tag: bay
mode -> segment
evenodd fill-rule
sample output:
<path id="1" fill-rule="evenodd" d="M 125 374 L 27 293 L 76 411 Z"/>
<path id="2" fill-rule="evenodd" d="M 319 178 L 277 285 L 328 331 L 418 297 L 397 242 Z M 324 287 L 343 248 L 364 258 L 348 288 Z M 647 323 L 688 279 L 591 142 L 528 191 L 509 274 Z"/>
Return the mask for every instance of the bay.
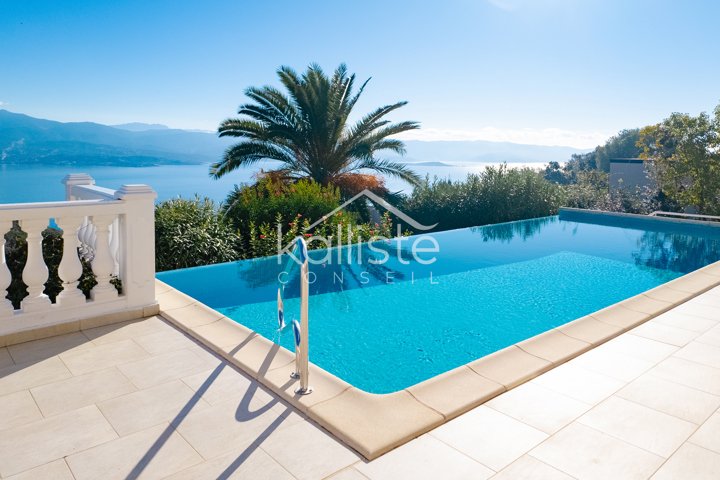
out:
<path id="1" fill-rule="evenodd" d="M 158 201 L 179 197 L 190 198 L 197 195 L 221 202 L 234 185 L 252 182 L 260 169 L 274 168 L 274 162 L 260 162 L 250 167 L 239 169 L 218 180 L 210 178 L 208 174 L 209 164 L 191 165 L 169 165 L 145 167 L 112 167 L 106 166 L 84 167 L 36 165 L 8 165 L 0 164 L 0 203 L 20 203 L 64 200 L 64 188 L 61 181 L 68 173 L 87 173 L 96 179 L 96 185 L 115 189 L 124 184 L 148 184 L 158 193 Z M 464 179 L 468 173 L 479 173 L 487 166 L 500 163 L 476 163 L 468 162 L 444 166 L 415 165 L 408 163 L 409 167 L 423 177 L 427 176 L 457 180 Z M 386 185 L 392 191 L 401 191 L 408 192 L 412 189 L 402 180 L 387 178 Z M 510 163 L 509 167 L 524 167 L 541 168 L 543 163 Z"/>

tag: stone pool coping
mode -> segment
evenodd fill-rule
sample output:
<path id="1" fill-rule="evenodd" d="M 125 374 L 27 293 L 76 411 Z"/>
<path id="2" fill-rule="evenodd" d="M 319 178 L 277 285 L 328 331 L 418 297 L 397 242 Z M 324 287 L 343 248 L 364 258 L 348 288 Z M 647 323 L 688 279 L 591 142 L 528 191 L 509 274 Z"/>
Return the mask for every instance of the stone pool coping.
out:
<path id="1" fill-rule="evenodd" d="M 651 319 L 720 284 L 720 262 L 716 262 L 645 292 L 558 327 L 397 392 L 386 394 L 373 394 L 360 390 L 310 362 L 310 384 L 315 388 L 311 395 L 301 396 L 294 393 L 298 381 L 289 378 L 294 366 L 294 353 L 272 342 L 187 295 L 158 280 L 156 286 L 160 308 L 160 315 L 257 380 L 369 460 L 373 459 L 505 392 Z"/>

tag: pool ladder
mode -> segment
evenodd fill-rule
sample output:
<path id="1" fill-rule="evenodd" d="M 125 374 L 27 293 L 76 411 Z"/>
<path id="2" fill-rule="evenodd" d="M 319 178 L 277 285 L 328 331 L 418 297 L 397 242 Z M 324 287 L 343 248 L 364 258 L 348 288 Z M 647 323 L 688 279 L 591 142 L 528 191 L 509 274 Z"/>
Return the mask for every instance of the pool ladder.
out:
<path id="1" fill-rule="evenodd" d="M 290 374 L 291 378 L 300 379 L 300 386 L 295 389 L 295 393 L 301 395 L 306 395 L 312 393 L 313 389 L 309 384 L 309 347 L 308 343 L 309 339 L 308 328 L 309 296 L 309 269 L 307 249 L 307 242 L 301 237 L 297 237 L 295 241 L 296 245 L 294 250 L 300 263 L 300 322 L 294 319 L 292 323 L 295 342 L 295 371 Z"/>

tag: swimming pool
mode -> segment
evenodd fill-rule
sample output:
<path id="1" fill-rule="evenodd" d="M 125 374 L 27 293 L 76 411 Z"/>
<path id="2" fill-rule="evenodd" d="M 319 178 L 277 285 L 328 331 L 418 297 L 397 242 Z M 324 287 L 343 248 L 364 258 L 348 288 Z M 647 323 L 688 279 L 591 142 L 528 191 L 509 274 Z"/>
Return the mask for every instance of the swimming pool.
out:
<path id="1" fill-rule="evenodd" d="M 426 265 L 414 260 L 396 240 L 379 243 L 373 252 L 368 245 L 339 249 L 344 260 L 350 252 L 352 262 L 337 262 L 337 257 L 311 266 L 310 329 L 310 361 L 358 388 L 374 393 L 386 393 L 400 390 L 659 285 L 720 259 L 720 227 L 683 222 L 563 212 L 557 216 L 432 234 L 440 248 L 435 262 Z M 286 265 L 275 257 L 264 258 L 160 273 L 158 278 L 284 347 L 293 350 L 292 331 L 277 333 L 276 304 L 278 277 Z M 285 292 L 285 313 L 288 320 L 299 315 L 297 270 L 288 277 Z M 387 250 L 389 259 L 381 265 L 370 262 L 380 248 Z M 326 251 L 313 251 L 310 256 L 317 260 L 326 256 Z M 412 239 L 401 244 L 406 247 Z"/>

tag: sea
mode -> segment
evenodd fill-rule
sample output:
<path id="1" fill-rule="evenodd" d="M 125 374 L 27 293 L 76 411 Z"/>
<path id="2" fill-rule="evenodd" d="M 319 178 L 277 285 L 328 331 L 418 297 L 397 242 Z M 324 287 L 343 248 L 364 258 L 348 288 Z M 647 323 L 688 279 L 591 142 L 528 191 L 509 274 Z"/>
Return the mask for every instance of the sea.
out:
<path id="1" fill-rule="evenodd" d="M 209 176 L 209 164 L 189 165 L 168 165 L 141 167 L 92 166 L 88 167 L 33 165 L 5 165 L 0 163 L 0 204 L 11 203 L 39 202 L 64 200 L 64 187 L 61 182 L 68 173 L 87 173 L 94 178 L 98 186 L 116 189 L 125 184 L 148 184 L 158 193 L 158 202 L 174 198 L 192 198 L 196 195 L 209 198 L 217 202 L 222 202 L 235 185 L 252 183 L 261 169 L 271 169 L 276 166 L 273 162 L 261 162 L 250 167 L 238 169 L 217 180 Z M 442 165 L 406 164 L 422 177 L 458 180 L 464 179 L 469 173 L 480 173 L 487 166 L 500 164 L 493 163 L 467 162 Z M 408 193 L 413 189 L 406 183 L 396 178 L 386 178 L 386 185 L 390 191 Z M 508 167 L 520 167 L 543 168 L 543 163 L 509 163 Z"/>

